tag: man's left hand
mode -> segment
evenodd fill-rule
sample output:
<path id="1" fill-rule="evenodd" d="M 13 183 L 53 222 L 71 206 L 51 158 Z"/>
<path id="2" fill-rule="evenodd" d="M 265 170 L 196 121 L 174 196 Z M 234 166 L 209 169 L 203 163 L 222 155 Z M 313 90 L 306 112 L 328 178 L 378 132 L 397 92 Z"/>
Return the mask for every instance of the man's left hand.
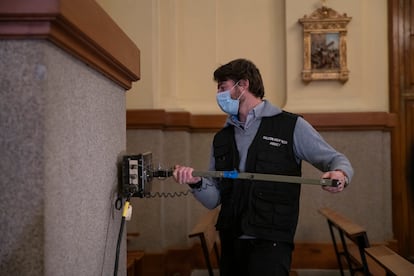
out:
<path id="1" fill-rule="evenodd" d="M 332 193 L 335 193 L 343 191 L 345 187 L 346 183 L 346 178 L 345 174 L 341 171 L 331 171 L 324 173 L 322 176 L 322 178 L 329 179 L 334 179 L 338 180 L 338 185 L 337 187 L 329 186 L 322 186 L 323 189 Z"/>

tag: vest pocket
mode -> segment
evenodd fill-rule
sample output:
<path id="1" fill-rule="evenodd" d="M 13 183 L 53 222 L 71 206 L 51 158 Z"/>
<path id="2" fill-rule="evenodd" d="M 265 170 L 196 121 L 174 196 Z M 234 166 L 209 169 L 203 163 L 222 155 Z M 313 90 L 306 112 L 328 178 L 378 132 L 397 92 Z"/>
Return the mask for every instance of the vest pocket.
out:
<path id="1" fill-rule="evenodd" d="M 276 230 L 289 231 L 295 226 L 296 220 L 296 215 L 295 200 L 291 199 L 284 193 L 279 191 L 264 189 L 255 189 L 253 192 L 251 202 L 251 207 L 248 212 L 248 220 L 250 225 L 262 228 L 266 228 Z"/>
<path id="2" fill-rule="evenodd" d="M 230 149 L 228 146 L 222 145 L 224 146 L 216 146 L 214 149 L 215 166 L 217 170 L 229 170 L 228 167 L 231 160 L 231 154 Z"/>

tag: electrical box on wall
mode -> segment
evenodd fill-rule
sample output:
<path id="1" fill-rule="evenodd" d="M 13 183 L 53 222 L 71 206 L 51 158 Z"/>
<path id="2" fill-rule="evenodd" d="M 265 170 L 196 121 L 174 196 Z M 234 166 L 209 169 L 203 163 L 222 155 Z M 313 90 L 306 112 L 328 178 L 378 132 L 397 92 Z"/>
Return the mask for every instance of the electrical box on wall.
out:
<path id="1" fill-rule="evenodd" d="M 153 176 L 152 159 L 152 153 L 150 152 L 140 154 L 136 155 L 127 155 L 123 156 L 122 161 L 122 195 L 126 197 L 130 196 L 135 197 L 144 197 L 150 194 L 151 189 L 151 185 Z"/>

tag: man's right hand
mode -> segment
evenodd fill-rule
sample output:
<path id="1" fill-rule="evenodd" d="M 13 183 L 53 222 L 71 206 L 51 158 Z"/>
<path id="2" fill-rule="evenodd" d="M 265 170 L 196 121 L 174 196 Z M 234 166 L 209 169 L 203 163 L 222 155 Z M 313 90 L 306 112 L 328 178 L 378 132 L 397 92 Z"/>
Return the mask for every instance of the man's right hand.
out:
<path id="1" fill-rule="evenodd" d="M 193 178 L 192 173 L 194 169 L 190 167 L 187 167 L 179 165 L 175 165 L 173 173 L 173 177 L 176 182 L 182 184 L 193 184 L 198 183 L 201 179 L 201 177 L 194 177 Z"/>

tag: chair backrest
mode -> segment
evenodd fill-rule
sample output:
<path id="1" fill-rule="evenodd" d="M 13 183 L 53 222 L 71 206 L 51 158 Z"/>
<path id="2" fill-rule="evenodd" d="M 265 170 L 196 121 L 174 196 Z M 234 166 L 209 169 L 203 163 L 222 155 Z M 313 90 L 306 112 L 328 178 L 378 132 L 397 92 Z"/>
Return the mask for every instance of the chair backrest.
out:
<path id="1" fill-rule="evenodd" d="M 366 234 L 366 230 L 361 226 L 354 222 L 348 218 L 333 210 L 329 208 L 322 208 L 317 211 L 321 214 L 331 223 L 337 228 L 341 231 L 349 238 L 355 242 L 357 238 L 363 237 L 362 241 L 363 242 L 362 247 L 369 247 L 369 242 Z M 361 242 L 359 239 L 358 242 Z"/>
<path id="2" fill-rule="evenodd" d="M 199 237 L 201 244 L 202 249 L 208 271 L 210 276 L 214 276 L 213 270 L 212 263 L 210 259 L 210 253 L 214 250 L 218 263 L 219 261 L 219 254 L 217 245 L 218 237 L 218 233 L 216 230 L 215 226 L 219 212 L 219 208 L 217 208 L 208 211 L 204 214 L 203 214 L 188 236 L 190 237 Z"/>
<path id="3" fill-rule="evenodd" d="M 376 261 L 379 265 L 385 269 L 388 275 L 410 276 L 414 275 L 414 264 L 410 262 L 389 248 L 385 246 L 381 245 L 382 246 L 375 246 L 365 249 L 366 253 Z"/>
<path id="4" fill-rule="evenodd" d="M 208 210 L 205 214 L 203 214 L 188 236 L 190 237 L 203 236 L 205 240 L 209 252 L 211 252 L 215 242 L 217 241 L 218 237 L 218 233 L 215 228 L 215 226 L 217 219 L 219 211 L 219 208 L 216 208 L 212 210 Z"/>

